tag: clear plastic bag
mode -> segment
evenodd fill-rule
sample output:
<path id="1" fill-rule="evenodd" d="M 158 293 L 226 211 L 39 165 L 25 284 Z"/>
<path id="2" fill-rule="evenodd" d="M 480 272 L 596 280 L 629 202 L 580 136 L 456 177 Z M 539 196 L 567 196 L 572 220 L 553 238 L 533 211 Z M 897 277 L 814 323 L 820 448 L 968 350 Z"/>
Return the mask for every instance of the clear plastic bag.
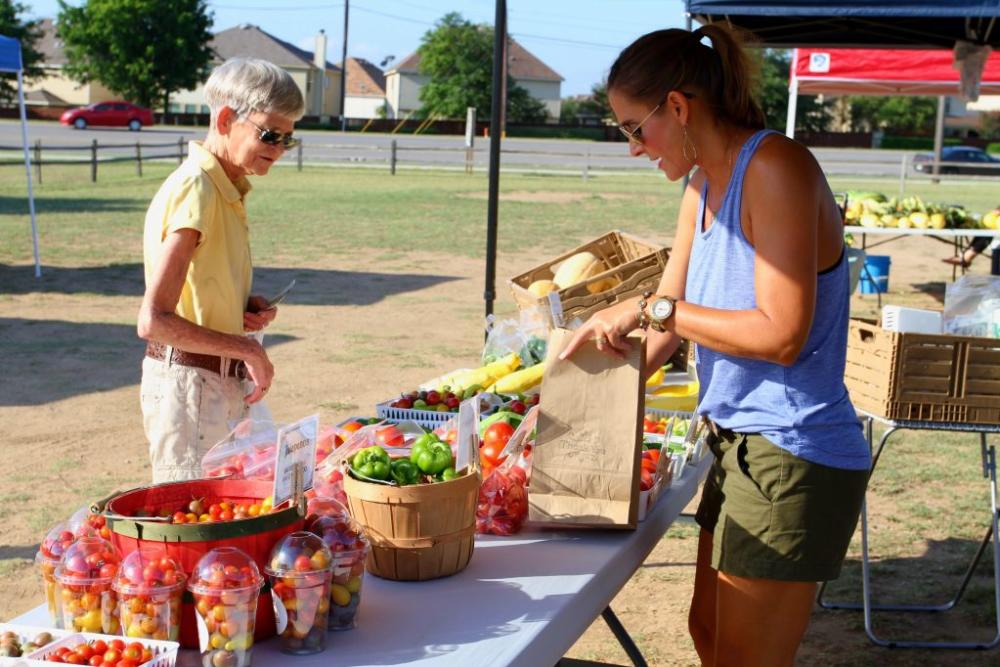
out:
<path id="1" fill-rule="evenodd" d="M 967 274 L 946 287 L 943 321 L 943 332 L 949 334 L 967 336 L 978 336 L 1000 338 L 1000 278 L 992 276 L 976 275 Z"/>
<path id="2" fill-rule="evenodd" d="M 497 466 L 485 471 L 477 502 L 476 521 L 476 532 L 482 534 L 509 535 L 519 532 L 528 516 L 528 489 L 531 471 L 531 454 L 538 409 L 532 408 L 501 452 L 500 462 Z"/>
<path id="3" fill-rule="evenodd" d="M 236 424 L 227 436 L 211 448 L 204 456 L 201 463 L 203 477 L 210 478 L 252 479 L 267 479 L 268 465 L 270 470 L 270 479 L 273 479 L 276 452 L 277 432 L 283 425 L 268 421 L 258 421 L 251 419 L 244 419 Z"/>

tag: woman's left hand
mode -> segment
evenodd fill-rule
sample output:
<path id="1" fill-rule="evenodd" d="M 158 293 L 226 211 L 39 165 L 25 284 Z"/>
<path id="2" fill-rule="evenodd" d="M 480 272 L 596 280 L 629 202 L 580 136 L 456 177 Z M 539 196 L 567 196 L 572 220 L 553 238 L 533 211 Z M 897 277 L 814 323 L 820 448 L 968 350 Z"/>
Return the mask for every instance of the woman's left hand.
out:
<path id="1" fill-rule="evenodd" d="M 596 313 L 578 330 L 559 356 L 560 360 L 567 359 L 586 342 L 594 341 L 599 351 L 622 360 L 633 347 L 625 337 L 638 326 L 637 309 L 636 303 L 631 300 L 620 305 Z"/>
<path id="2" fill-rule="evenodd" d="M 244 314 L 244 329 L 247 331 L 258 331 L 266 327 L 276 317 L 277 311 L 277 307 L 268 305 L 268 301 L 265 297 L 258 295 L 252 295 L 248 300 L 246 312 Z"/>

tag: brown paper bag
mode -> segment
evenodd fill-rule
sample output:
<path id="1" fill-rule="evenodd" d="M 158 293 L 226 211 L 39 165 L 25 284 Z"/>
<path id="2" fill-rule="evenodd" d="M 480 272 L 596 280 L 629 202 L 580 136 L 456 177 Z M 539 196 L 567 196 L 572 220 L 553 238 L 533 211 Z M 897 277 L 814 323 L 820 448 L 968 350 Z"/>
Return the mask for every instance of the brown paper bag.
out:
<path id="1" fill-rule="evenodd" d="M 546 525 L 612 528 L 634 528 L 637 524 L 644 387 L 642 368 L 645 357 L 645 339 L 637 336 L 628 338 L 634 347 L 625 360 L 618 360 L 597 351 L 594 342 L 587 343 L 566 361 L 556 359 L 574 333 L 557 328 L 550 335 L 545 373 L 541 389 L 541 401 L 536 444 L 532 454 L 532 469 L 529 493 L 529 520 Z"/>

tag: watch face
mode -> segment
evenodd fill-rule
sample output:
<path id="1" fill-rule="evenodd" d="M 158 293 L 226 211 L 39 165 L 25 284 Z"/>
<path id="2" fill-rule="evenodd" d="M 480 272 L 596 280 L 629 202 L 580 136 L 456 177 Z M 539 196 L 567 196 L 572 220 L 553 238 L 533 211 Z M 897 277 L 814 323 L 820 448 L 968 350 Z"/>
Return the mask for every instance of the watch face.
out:
<path id="1" fill-rule="evenodd" d="M 660 321 L 662 321 L 670 317 L 673 310 L 673 305 L 668 299 L 659 299 L 653 303 L 651 307 L 651 311 L 652 317 Z"/>

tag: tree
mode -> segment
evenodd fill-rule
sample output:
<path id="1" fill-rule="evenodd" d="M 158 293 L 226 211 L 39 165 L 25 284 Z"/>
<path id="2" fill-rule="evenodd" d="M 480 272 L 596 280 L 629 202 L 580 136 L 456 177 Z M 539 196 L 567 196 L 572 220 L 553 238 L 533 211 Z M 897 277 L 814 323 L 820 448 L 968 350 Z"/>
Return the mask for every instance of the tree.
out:
<path id="1" fill-rule="evenodd" d="M 757 94 L 758 100 L 765 114 L 767 128 L 782 129 L 786 127 L 789 98 L 788 86 L 791 62 L 788 50 L 764 49 L 754 52 L 759 70 Z M 817 96 L 799 95 L 796 114 L 796 130 L 810 132 L 823 131 L 827 129 L 828 117 L 826 106 Z"/>
<path id="2" fill-rule="evenodd" d="M 900 133 L 907 134 L 932 132 L 937 111 L 937 98 L 926 96 L 897 96 L 885 97 L 863 96 L 850 96 L 852 130 L 863 131 L 881 130 L 888 133 Z"/>
<path id="3" fill-rule="evenodd" d="M 28 9 L 24 4 L 10 0 L 0 0 L 0 34 L 9 37 L 16 39 L 21 43 L 21 52 L 25 78 L 31 78 L 39 76 L 41 72 L 39 65 L 42 59 L 41 53 L 36 50 L 35 45 L 41 34 L 39 22 L 26 20 L 19 17 Z M 0 103 L 7 104 L 14 102 L 17 98 L 16 73 L 0 75 Z"/>
<path id="4" fill-rule="evenodd" d="M 59 0 L 58 35 L 64 42 L 69 75 L 80 82 L 99 81 L 110 90 L 140 105 L 150 107 L 162 100 L 166 112 L 169 107 L 169 97 L 172 92 L 194 88 L 206 78 L 213 54 L 208 44 L 211 38 L 212 17 L 204 0 L 87 0 L 77 8 Z"/>
<path id="5" fill-rule="evenodd" d="M 429 82 L 421 88 L 420 97 L 425 115 L 436 114 L 449 118 L 465 118 L 466 107 L 476 107 L 480 112 L 491 109 L 492 89 L 493 32 L 492 26 L 472 24 L 456 12 L 451 12 L 442 17 L 433 28 L 424 34 L 418 52 L 420 56 L 420 72 L 430 77 Z M 546 119 L 545 106 L 508 76 L 507 87 L 507 121 L 512 122 L 537 122 Z"/>
<path id="6" fill-rule="evenodd" d="M 606 78 L 600 82 L 593 85 L 589 96 L 581 97 L 568 97 L 563 99 L 560 116 L 560 122 L 566 124 L 576 124 L 580 116 L 595 116 L 603 120 L 611 118 L 613 114 L 607 96 L 607 87 Z"/>

